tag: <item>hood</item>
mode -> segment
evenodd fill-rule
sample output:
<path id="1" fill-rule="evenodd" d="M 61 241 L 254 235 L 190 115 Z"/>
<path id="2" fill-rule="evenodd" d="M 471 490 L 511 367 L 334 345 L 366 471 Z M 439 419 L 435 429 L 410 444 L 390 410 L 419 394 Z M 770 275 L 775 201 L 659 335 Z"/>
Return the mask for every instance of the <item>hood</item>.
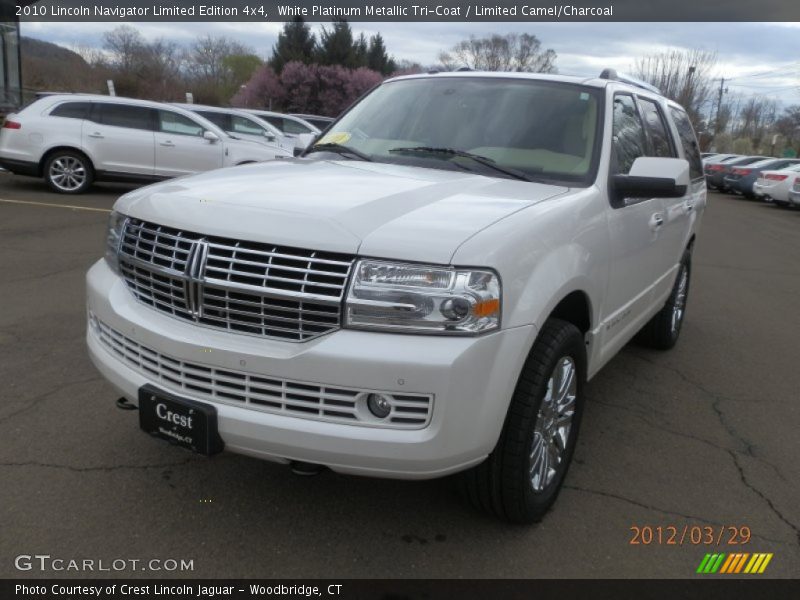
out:
<path id="1" fill-rule="evenodd" d="M 455 251 L 465 240 L 510 214 L 557 195 L 567 192 L 569 188 L 443 170 L 356 161 L 326 161 L 301 159 L 276 161 L 230 168 L 168 181 L 137 190 L 120 198 L 115 208 L 126 215 L 172 227 L 211 235 L 326 251 L 402 260 L 448 264 Z"/>

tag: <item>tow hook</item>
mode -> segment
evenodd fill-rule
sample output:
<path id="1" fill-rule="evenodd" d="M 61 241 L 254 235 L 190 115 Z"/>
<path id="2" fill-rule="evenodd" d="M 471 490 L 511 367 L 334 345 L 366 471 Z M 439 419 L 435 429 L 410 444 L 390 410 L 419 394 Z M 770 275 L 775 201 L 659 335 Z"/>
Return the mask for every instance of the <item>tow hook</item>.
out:
<path id="1" fill-rule="evenodd" d="M 131 403 L 124 397 L 120 397 L 120 398 L 116 400 L 116 405 L 119 409 L 128 411 L 133 410 L 137 410 L 138 408 L 137 406 Z"/>

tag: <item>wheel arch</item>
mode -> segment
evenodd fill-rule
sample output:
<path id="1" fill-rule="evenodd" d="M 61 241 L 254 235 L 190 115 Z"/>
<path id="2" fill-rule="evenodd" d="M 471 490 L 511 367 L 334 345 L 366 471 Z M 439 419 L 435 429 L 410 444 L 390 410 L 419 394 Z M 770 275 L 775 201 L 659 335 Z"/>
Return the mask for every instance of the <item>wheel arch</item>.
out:
<path id="1" fill-rule="evenodd" d="M 96 171 L 93 159 L 89 154 L 82 149 L 78 147 L 67 145 L 56 145 L 44 152 L 38 166 L 38 174 L 40 177 L 44 175 L 44 168 L 47 162 L 54 153 L 61 151 L 68 151 L 77 153 L 82 155 L 89 161 L 89 165 L 93 172 Z"/>

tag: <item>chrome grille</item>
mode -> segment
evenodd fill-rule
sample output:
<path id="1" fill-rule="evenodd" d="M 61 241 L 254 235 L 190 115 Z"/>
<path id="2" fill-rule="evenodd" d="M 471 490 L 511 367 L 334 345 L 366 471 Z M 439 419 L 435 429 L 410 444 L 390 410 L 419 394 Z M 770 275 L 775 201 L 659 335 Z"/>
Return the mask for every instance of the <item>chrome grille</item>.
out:
<path id="1" fill-rule="evenodd" d="M 341 303 L 353 260 L 352 256 L 278 246 L 268 244 L 201 235 L 130 218 L 126 223 L 119 250 L 120 269 L 129 288 L 138 300 L 170 315 L 219 329 L 293 341 L 305 341 L 339 328 Z"/>
<path id="2" fill-rule="evenodd" d="M 297 381 L 234 370 L 218 368 L 181 360 L 165 355 L 138 343 L 90 315 L 90 322 L 97 337 L 104 346 L 132 369 L 156 381 L 165 388 L 200 400 L 204 399 L 276 414 L 356 425 L 405 429 L 421 429 L 429 423 L 433 402 L 432 395 L 380 392 L 390 398 L 393 411 L 384 419 L 375 418 L 366 408 L 366 395 L 376 390 L 362 390 Z"/>

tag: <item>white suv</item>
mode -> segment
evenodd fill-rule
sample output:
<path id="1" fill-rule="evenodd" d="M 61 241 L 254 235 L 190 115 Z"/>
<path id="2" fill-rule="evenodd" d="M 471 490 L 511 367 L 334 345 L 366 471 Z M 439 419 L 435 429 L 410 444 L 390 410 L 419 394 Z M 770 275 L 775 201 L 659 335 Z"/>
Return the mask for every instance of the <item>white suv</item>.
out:
<path id="1" fill-rule="evenodd" d="M 316 136 L 320 134 L 321 130 L 310 123 L 296 116 L 263 110 L 255 109 L 242 109 L 247 112 L 256 116 L 270 123 L 281 131 L 286 136 L 294 140 L 295 144 L 295 152 L 299 153 L 305 150 L 309 146 Z"/>
<path id="2" fill-rule="evenodd" d="M 181 103 L 175 105 L 195 113 L 210 121 L 234 137 L 249 140 L 279 148 L 292 156 L 295 152 L 295 141 L 282 133 L 277 127 L 257 116 L 240 110 L 202 105 Z"/>
<path id="3" fill-rule="evenodd" d="M 156 185 L 120 197 L 109 222 L 106 255 L 88 273 L 88 346 L 95 365 L 126 399 L 137 404 L 143 430 L 206 455 L 225 449 L 291 465 L 307 472 L 325 466 L 342 473 L 413 479 L 433 478 L 460 472 L 474 502 L 506 519 L 525 522 L 540 518 L 556 498 L 574 451 L 588 381 L 638 332 L 642 341 L 663 350 L 676 344 L 685 314 L 694 242 L 707 197 L 698 146 L 685 110 L 655 92 L 619 80 L 614 72 L 592 79 L 527 74 L 466 72 L 409 76 L 386 81 L 344 114 L 302 158 L 186 178 L 179 187 Z"/>
<path id="4" fill-rule="evenodd" d="M 62 193 L 74 194 L 86 191 L 95 180 L 118 181 L 151 181 L 200 172 L 222 167 L 266 160 L 293 155 L 283 149 L 234 138 L 201 116 L 181 108 L 148 101 L 106 96 L 58 94 L 45 97 L 34 102 L 18 113 L 9 116 L 0 132 L 0 165 L 16 174 L 43 177 L 53 190 Z"/>

